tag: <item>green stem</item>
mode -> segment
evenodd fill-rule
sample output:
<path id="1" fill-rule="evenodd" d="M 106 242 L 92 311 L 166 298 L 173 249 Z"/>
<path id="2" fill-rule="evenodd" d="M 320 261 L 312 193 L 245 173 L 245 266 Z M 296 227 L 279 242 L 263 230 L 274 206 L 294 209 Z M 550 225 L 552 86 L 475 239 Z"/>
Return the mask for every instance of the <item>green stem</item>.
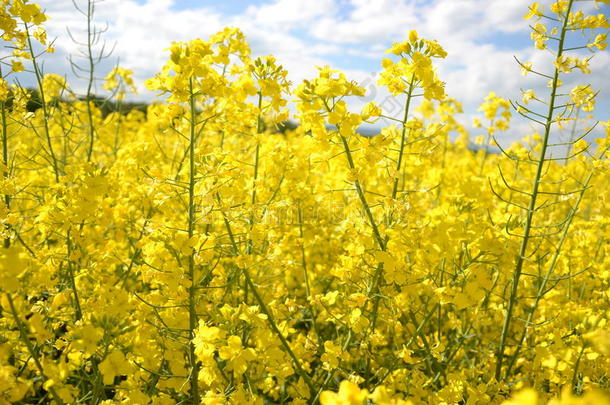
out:
<path id="1" fill-rule="evenodd" d="M 43 121 L 47 144 L 48 147 L 56 183 L 59 183 L 59 169 L 57 159 L 53 147 L 48 123 L 49 119 L 49 113 L 45 97 L 42 80 L 42 73 L 39 69 L 36 56 L 34 51 L 29 33 L 27 24 L 25 24 L 28 46 L 39 90 L 41 105 L 44 117 Z M 75 314 L 76 321 L 82 318 L 82 313 L 80 305 L 79 298 L 69 257 L 68 258 L 69 279 L 74 298 Z M 68 234 L 67 247 L 69 253 L 70 250 L 70 239 Z"/>
<path id="2" fill-rule="evenodd" d="M 1 128 L 2 132 L 2 153 L 4 168 L 3 172 L 3 176 L 5 180 L 9 178 L 9 172 L 8 168 L 9 164 L 8 143 L 8 131 L 6 111 L 6 106 L 4 101 L 0 102 L 2 124 Z M 7 210 L 10 210 L 11 201 L 11 197 L 8 193 L 4 195 L 4 199 L 5 205 Z M 3 243 L 4 248 L 10 248 L 10 237 L 11 236 L 7 235 Z M 10 225 L 7 224 L 5 227 L 8 232 L 10 228 Z M 0 68 L 0 78 L 2 75 L 1 66 Z"/>
<path id="3" fill-rule="evenodd" d="M 548 269 L 538 289 L 534 303 L 529 311 L 528 316 L 525 322 L 525 326 L 517 343 L 515 350 L 507 366 L 506 375 L 507 379 L 517 359 L 528 332 L 528 328 L 531 324 L 540 302 L 542 299 L 548 282 L 556 267 L 564 243 L 567 239 L 567 236 L 573 220 L 582 201 L 585 193 L 593 177 L 593 170 L 588 175 L 586 180 L 575 204 L 568 214 L 568 218 L 563 230 L 558 244 Z M 601 159 L 605 153 L 604 151 L 599 159 Z"/>
<path id="4" fill-rule="evenodd" d="M 251 210 L 249 228 L 251 232 L 255 224 L 256 214 L 256 199 L 257 189 L 256 189 L 258 177 L 260 154 L 260 144 L 258 139 L 256 139 L 256 143 L 254 161 L 253 183 L 252 188 L 250 204 L 251 206 Z M 258 110 L 259 112 L 257 118 L 257 135 L 263 132 L 264 129 L 261 108 L 262 110 L 262 92 L 258 91 Z M 253 251 L 253 240 L 248 236 L 246 247 L 246 254 L 250 255 Z M 247 305 L 249 292 L 248 283 L 244 283 L 244 301 Z"/>
<path id="5" fill-rule="evenodd" d="M 44 119 L 43 120 L 46 139 L 56 183 L 59 183 L 60 174 L 56 156 L 53 147 L 48 123 L 49 115 L 42 82 L 42 73 L 39 68 L 37 61 L 36 55 L 34 51 L 27 23 L 25 23 L 25 29 L 27 38 L 28 48 L 31 58 L 38 87 L 41 105 L 43 112 Z"/>
<path id="6" fill-rule="evenodd" d="M 80 303 L 79 296 L 76 285 L 74 273 L 70 257 L 72 252 L 72 246 L 70 233 L 70 229 L 68 229 L 66 237 L 67 243 L 67 259 L 68 275 L 70 283 L 70 286 L 72 290 L 74 299 L 75 315 L 75 320 L 78 321 L 82 318 L 82 311 Z"/>
<path id="7" fill-rule="evenodd" d="M 441 164 L 441 169 L 439 185 L 437 193 L 437 203 L 441 198 L 445 180 L 446 168 L 446 160 L 447 156 L 449 139 L 449 135 L 447 133 L 444 137 Z"/>
<path id="8" fill-rule="evenodd" d="M 354 179 L 354 183 L 363 208 L 366 214 L 373 231 L 373 233 L 381 251 L 387 251 L 386 239 L 382 237 L 367 200 L 362 187 L 358 179 Z M 383 264 L 379 264 L 373 277 L 373 282 L 368 292 L 368 298 L 373 297 L 373 308 L 371 312 L 371 326 L 370 330 L 374 331 L 378 316 L 378 311 L 380 299 L 379 288 L 383 274 Z M 348 163 L 350 169 L 355 170 L 352 154 L 347 140 L 343 135 L 339 134 L 343 144 Z"/>
<path id="9" fill-rule="evenodd" d="M 307 300 L 307 304 L 311 312 L 312 320 L 312 326 L 317 336 L 320 346 L 320 348 L 323 347 L 323 340 L 320 332 L 316 322 L 317 316 L 315 307 L 312 304 L 310 300 L 311 296 L 311 289 L 308 272 L 308 268 L 305 247 L 305 243 L 303 227 L 303 220 L 301 203 L 300 199 L 297 203 L 297 212 L 299 224 L 299 230 L 301 257 L 301 261 L 303 272 L 304 281 Z"/>
<path id="10" fill-rule="evenodd" d="M 120 140 L 121 128 L 121 124 L 123 117 L 123 104 L 121 100 L 118 100 L 116 106 L 117 104 L 116 112 L 117 116 L 117 120 L 115 132 L 115 136 L 113 148 L 113 155 L 116 157 L 120 148 L 119 144 Z"/>
<path id="11" fill-rule="evenodd" d="M 309 376 L 302 367 L 299 360 L 291 348 L 288 342 L 279 329 L 272 313 L 268 308 L 261 296 L 257 288 L 252 281 L 250 274 L 247 268 L 243 267 L 241 270 L 244 276 L 246 282 L 249 287 L 263 314 L 267 315 L 267 320 L 272 330 L 281 342 L 282 346 L 291 359 L 298 375 L 304 380 L 311 393 L 317 392 Z M 239 255 L 239 249 L 234 238 L 230 223 L 223 211 L 223 213 L 225 226 L 229 235 L 233 250 L 235 255 Z M 220 197 L 217 195 L 219 202 L 220 204 Z"/>
<path id="12" fill-rule="evenodd" d="M 242 269 L 247 282 L 251 289 L 255 299 L 261 307 L 261 311 L 267 316 L 267 320 L 271 328 L 281 342 L 285 350 L 291 358 L 296 369 L 298 375 L 303 378 L 311 393 L 315 392 L 315 388 L 308 374 L 304 370 L 300 364 L 300 361 L 292 350 L 288 342 L 279 329 L 270 310 L 267 307 L 265 303 L 251 279 L 249 272 L 246 267 Z"/>
<path id="13" fill-rule="evenodd" d="M 94 145 L 95 133 L 93 121 L 93 114 L 91 105 L 92 95 L 92 88 L 94 80 L 94 74 L 95 64 L 93 58 L 93 53 L 92 48 L 94 39 L 91 30 L 92 21 L 94 10 L 94 1 L 88 0 L 87 11 L 87 55 L 89 66 L 88 74 L 89 73 L 86 97 L 86 101 L 89 133 L 89 144 L 87 152 L 87 162 L 91 161 Z"/>
<path id="14" fill-rule="evenodd" d="M 399 183 L 398 175 L 401 169 L 404 152 L 406 141 L 406 131 L 407 127 L 406 124 L 408 120 L 408 116 L 410 108 L 410 104 L 412 99 L 412 93 L 414 89 L 415 74 L 413 74 L 410 82 L 408 91 L 403 120 L 402 123 L 401 140 L 399 153 L 396 168 L 396 176 L 394 179 L 392 194 L 392 199 L 395 199 L 398 192 L 398 181 Z"/>
<path id="15" fill-rule="evenodd" d="M 250 230 L 252 230 L 256 219 L 255 213 L 255 209 L 257 189 L 257 184 L 259 168 L 260 154 L 260 142 L 256 138 L 256 143 L 254 161 L 253 183 L 251 197 L 251 207 L 252 211 L 250 219 Z M 258 109 L 259 113 L 257 119 L 257 135 L 261 134 L 264 130 L 263 119 L 261 110 L 262 108 L 262 94 L 260 90 L 258 93 Z M 252 253 L 252 242 L 250 239 L 247 246 L 247 253 L 250 254 Z"/>
<path id="16" fill-rule="evenodd" d="M 545 157 L 547 149 L 551 127 L 553 122 L 553 115 L 558 85 L 559 75 L 559 71 L 556 67 L 554 74 L 548 112 L 545 123 L 545 130 L 535 176 L 532 186 L 524 231 L 513 275 L 509 300 L 502 328 L 499 345 L 496 352 L 496 362 L 495 377 L 497 381 L 501 380 L 502 369 L 506 344 L 507 339 L 510 333 L 510 329 L 514 308 L 518 299 L 518 287 L 528 246 L 533 223 L 533 217 L 536 210 L 536 204 L 543 168 L 546 161 Z M 568 5 L 561 32 L 556 59 L 560 58 L 563 52 L 563 47 L 566 34 L 569 14 L 574 0 L 570 0 Z"/>
<path id="17" fill-rule="evenodd" d="M 576 395 L 581 395 L 582 393 L 582 387 L 578 387 L 578 372 L 581 360 L 585 350 L 585 345 L 583 344 L 576 361 L 574 367 L 574 369 L 572 379 L 572 392 Z"/>
<path id="18" fill-rule="evenodd" d="M 373 231 L 374 236 L 379 246 L 382 251 L 386 251 L 386 245 L 385 240 L 382 236 L 380 232 L 377 224 L 373 216 L 362 187 L 359 180 L 355 178 L 354 184 L 362 206 L 365 212 Z M 339 134 L 343 144 L 349 167 L 353 171 L 355 170 L 355 166 L 350 148 L 346 138 L 343 135 Z M 340 129 L 339 124 L 336 128 Z"/>
<path id="19" fill-rule="evenodd" d="M 491 135 L 488 131 L 487 138 L 485 144 L 484 152 L 479 170 L 479 176 L 482 176 L 484 170 L 485 164 L 488 158 L 491 140 Z M 493 125 L 493 119 L 490 124 L 490 127 L 494 126 Z"/>
<path id="20" fill-rule="evenodd" d="M 18 313 L 11 295 L 8 293 L 6 294 L 13 318 L 19 330 L 20 338 L 27 348 L 30 355 L 33 360 L 43 382 L 45 382 L 49 380 L 45 373 L 42 365 L 40 361 L 39 354 L 34 347 L 29 339 L 27 329 L 26 327 L 19 317 Z M 60 405 L 64 403 L 52 386 L 47 388 L 56 402 Z"/>
<path id="21" fill-rule="evenodd" d="M 190 382 L 190 392 L 192 404 L 197 405 L 200 403 L 200 396 L 198 383 L 199 373 L 199 365 L 195 353 L 195 347 L 193 340 L 195 337 L 195 332 L 198 322 L 198 318 L 196 310 L 196 298 L 194 249 L 191 249 L 188 259 L 188 277 L 191 283 L 188 290 L 189 326 L 189 365 L 191 369 L 189 376 Z M 190 116 L 189 159 L 188 216 L 188 232 L 189 242 L 194 235 L 195 221 L 195 205 L 194 201 L 195 193 L 196 176 L 195 165 L 196 113 L 195 96 L 193 88 L 193 79 L 191 78 L 189 82 L 190 94 Z"/>
<path id="22" fill-rule="evenodd" d="M 377 323 L 379 307 L 381 297 L 380 292 L 380 286 L 384 271 L 383 263 L 379 263 L 373 276 L 372 284 L 367 293 L 368 300 L 372 299 L 373 307 L 371 311 L 371 322 L 369 330 L 374 333 Z M 359 180 L 355 178 L 354 183 L 363 208 L 368 218 L 370 224 L 373 230 L 373 233 L 381 251 L 386 251 L 387 247 L 387 238 L 382 237 L 367 200 Z M 346 138 L 339 133 L 341 139 L 343 144 L 349 167 L 353 172 L 355 169 L 352 154 Z M 368 375 L 370 368 L 370 356 L 366 361 L 366 372 Z M 337 125 L 339 131 L 339 125 Z"/>
<path id="23" fill-rule="evenodd" d="M 301 203 L 300 200 L 297 203 L 297 212 L 299 224 L 299 228 L 300 246 L 304 281 L 305 285 L 306 296 L 309 302 L 310 295 L 311 297 L 311 292 L 308 274 L 304 244 L 304 240 L 303 223 Z"/>
<path id="24" fill-rule="evenodd" d="M 317 403 L 321 394 L 327 387 L 333 378 L 334 378 L 335 372 L 339 369 L 335 368 L 329 371 L 326 378 L 320 387 L 317 391 L 315 396 L 311 402 L 313 404 Z M 347 335 L 346 339 L 342 347 L 342 351 L 345 352 L 348 348 L 353 338 L 353 335 L 350 329 L 347 329 Z"/>

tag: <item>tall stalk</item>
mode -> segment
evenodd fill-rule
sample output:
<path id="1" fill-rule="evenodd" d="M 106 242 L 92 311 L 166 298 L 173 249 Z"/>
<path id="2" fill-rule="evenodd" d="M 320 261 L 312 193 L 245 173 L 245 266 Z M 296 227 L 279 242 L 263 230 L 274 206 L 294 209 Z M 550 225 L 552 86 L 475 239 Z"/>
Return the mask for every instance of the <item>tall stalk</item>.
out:
<path id="1" fill-rule="evenodd" d="M 37 370 L 43 383 L 49 380 L 45 373 L 40 358 L 40 354 L 30 340 L 27 326 L 21 319 L 11 294 L 6 292 L 6 297 L 9 305 L 10 313 L 18 329 L 20 340 L 24 343 Z M 3 175 L 4 179 L 8 178 L 10 174 L 8 169 L 9 165 L 8 131 L 7 118 L 7 110 L 5 102 L 3 100 L 0 105 L 2 124 L 1 122 L 2 149 Z M 61 405 L 63 402 L 52 385 L 47 389 L 56 403 Z M 7 209 L 10 209 L 11 197 L 8 193 L 4 195 L 4 201 Z M 11 246 L 10 236 L 7 235 L 3 242 L 3 247 L 7 249 Z M 2 72 L 0 67 L 0 77 L 2 77 Z M 31 42 L 28 44 L 31 46 Z"/>
<path id="2" fill-rule="evenodd" d="M 25 344 L 32 360 L 40 375 L 40 377 L 43 383 L 49 380 L 45 373 L 41 362 L 39 353 L 35 346 L 32 343 L 28 334 L 27 327 L 21 319 L 10 293 L 5 293 L 9 304 L 10 311 L 19 331 L 20 340 Z M 52 385 L 50 387 L 46 388 L 50 393 L 56 403 L 61 405 L 64 403 Z"/>
<path id="3" fill-rule="evenodd" d="M 37 57 L 33 47 L 27 22 L 24 26 L 27 38 L 28 50 L 31 58 L 38 87 L 40 99 L 41 107 L 43 111 L 43 122 L 46 142 L 56 183 L 59 183 L 60 171 L 57 158 L 53 148 L 48 122 L 50 117 L 43 87 L 43 75 L 38 64 Z"/>
<path id="4" fill-rule="evenodd" d="M 379 263 L 374 273 L 372 282 L 367 292 L 367 301 L 372 300 L 373 307 L 371 311 L 371 320 L 369 330 L 374 333 L 377 324 L 380 301 L 381 301 L 380 286 L 382 282 L 384 270 L 384 263 Z M 359 180 L 355 178 L 354 184 L 362 206 L 365 212 L 380 250 L 384 252 L 387 250 L 388 236 L 382 236 L 365 195 L 364 190 Z M 354 172 L 355 166 L 349 144 L 347 140 L 340 132 L 339 124 L 337 125 L 349 168 Z M 366 374 L 368 375 L 370 371 L 370 357 L 366 359 Z"/>
<path id="5" fill-rule="evenodd" d="M 386 251 L 386 242 L 384 237 L 382 236 L 369 204 L 366 198 L 363 187 L 358 179 L 354 179 L 354 184 L 360 201 L 373 232 L 374 237 L 381 251 Z M 348 141 L 343 135 L 339 134 L 341 140 L 343 145 L 349 169 L 353 171 L 356 169 L 353 159 L 352 153 Z M 336 126 L 340 129 L 338 125 Z"/>
<path id="6" fill-rule="evenodd" d="M 72 247 L 73 249 L 70 233 L 70 229 L 68 229 L 66 237 L 66 244 L 67 250 L 66 254 L 67 260 L 67 267 L 69 280 L 73 295 L 75 314 L 75 321 L 79 321 L 82 317 L 82 308 L 81 308 L 79 296 L 75 280 L 74 271 L 71 258 L 72 252 Z"/>
<path id="7" fill-rule="evenodd" d="M 8 134 L 7 116 L 7 112 L 6 105 L 4 99 L 0 103 L 1 116 L 2 124 L 1 122 L 2 150 L 3 174 L 3 178 L 6 180 L 9 176 L 9 169 Z M 4 196 L 4 200 L 5 204 L 7 210 L 10 210 L 11 198 L 10 194 L 6 193 Z M 3 243 L 4 248 L 10 248 L 10 237 L 11 236 L 7 235 Z M 0 65 L 0 77 L 2 77 L 2 71 Z M 8 231 L 10 227 L 9 225 L 6 225 L 6 230 Z"/>
<path id="8" fill-rule="evenodd" d="M 407 125 L 408 117 L 410 110 L 410 104 L 412 99 L 412 95 L 414 88 L 415 74 L 413 74 L 409 83 L 409 88 L 407 93 L 407 97 L 405 105 L 404 116 L 402 121 L 401 140 L 399 152 L 396 167 L 396 177 L 394 178 L 394 182 L 392 192 L 392 199 L 396 199 L 398 191 L 398 185 L 399 181 L 398 176 L 400 172 L 402 164 L 407 135 Z"/>
<path id="9" fill-rule="evenodd" d="M 292 349 L 289 343 L 278 326 L 274 316 L 266 304 L 252 280 L 248 267 L 244 266 L 240 269 L 243 274 L 246 282 L 260 308 L 261 312 L 267 316 L 267 321 L 272 331 L 280 341 L 281 345 L 292 361 L 294 367 L 298 376 L 300 376 L 308 387 L 311 393 L 316 392 L 315 387 L 311 379 L 300 363 L 300 361 Z M 240 251 L 235 239 L 230 222 L 225 212 L 222 212 L 226 230 L 230 240 L 234 255 L 239 255 Z M 216 196 L 222 207 L 222 201 L 218 193 Z"/>
<path id="10" fill-rule="evenodd" d="M 198 321 L 198 317 L 196 309 L 196 305 L 195 266 L 195 252 L 192 247 L 188 259 L 188 277 L 190 281 L 188 292 L 189 326 L 189 361 L 190 371 L 189 375 L 190 385 L 190 393 L 192 404 L 200 404 L 200 399 L 198 380 L 200 367 L 195 354 L 195 346 L 193 342 Z M 196 174 L 195 163 L 196 123 L 196 109 L 193 79 L 191 78 L 189 82 L 190 95 L 189 100 L 190 112 L 189 153 L 189 174 L 188 197 L 188 233 L 189 241 L 194 236 L 195 226 L 195 205 L 194 200 L 195 196 Z"/>
<path id="11" fill-rule="evenodd" d="M 513 320 L 513 313 L 519 297 L 519 282 L 522 274 L 523 266 L 526 256 L 533 224 L 533 220 L 536 210 L 536 204 L 542 177 L 543 168 L 546 162 L 546 155 L 553 118 L 558 87 L 559 74 L 559 70 L 556 66 L 554 73 L 552 83 L 547 115 L 544 124 L 544 133 L 541 148 L 536 167 L 536 172 L 532 184 L 524 229 L 518 255 L 516 258 L 516 262 L 513 272 L 509 300 L 501 332 L 500 342 L 496 352 L 496 360 L 495 377 L 497 381 L 501 380 L 504 355 L 507 339 L 510 333 L 511 324 Z M 555 60 L 559 60 L 563 53 L 565 38 L 568 26 L 568 19 L 572 5 L 574 0 L 570 0 L 563 21 L 557 50 Z"/>
<path id="12" fill-rule="evenodd" d="M 257 185 L 259 169 L 260 155 L 260 143 L 258 139 L 256 139 L 255 153 L 254 158 L 253 182 L 250 201 L 251 208 L 251 212 L 249 220 L 250 221 L 249 226 L 250 232 L 254 227 L 256 216 L 256 207 Z M 257 127 L 256 134 L 259 135 L 264 131 L 262 112 L 262 93 L 259 89 L 258 96 L 258 106 Z M 248 238 L 246 246 L 246 253 L 249 255 L 253 253 L 253 242 L 251 238 Z M 247 305 L 248 299 L 249 287 L 247 281 L 244 284 L 244 301 Z"/>
<path id="13" fill-rule="evenodd" d="M 87 127 L 87 136 L 86 147 L 87 163 L 92 160 L 96 135 L 96 130 L 94 120 L 94 108 L 93 101 L 95 98 L 94 90 L 96 80 L 95 75 L 97 65 L 112 54 L 113 48 L 106 52 L 106 43 L 102 44 L 101 49 L 96 53 L 95 46 L 99 43 L 102 35 L 106 30 L 106 28 L 99 28 L 94 24 L 95 6 L 98 0 L 87 0 L 87 6 L 86 11 L 77 4 L 76 0 L 72 0 L 73 4 L 77 11 L 85 17 L 87 22 L 86 35 L 86 40 L 80 41 L 75 38 L 69 29 L 68 34 L 74 43 L 84 48 L 78 52 L 85 60 L 84 67 L 73 60 L 71 55 L 69 58 L 70 65 L 75 76 L 86 81 L 86 91 L 84 99 L 86 105 Z"/>
<path id="14" fill-rule="evenodd" d="M 88 79 L 86 96 L 86 100 L 89 135 L 89 145 L 87 151 L 87 162 L 91 161 L 91 157 L 94 149 L 95 131 L 93 121 L 93 114 L 91 105 L 92 95 L 92 91 L 94 80 L 95 63 L 93 57 L 93 45 L 95 40 L 94 35 L 92 32 L 92 21 L 94 10 L 94 1 L 88 0 L 87 9 L 87 48 L 88 70 Z"/>
<path id="15" fill-rule="evenodd" d="M 25 29 L 27 37 L 28 49 L 32 62 L 39 92 L 41 107 L 43 111 L 43 124 L 46 141 L 56 183 L 60 183 L 60 171 L 57 157 L 54 150 L 49 127 L 49 123 L 50 115 L 43 86 L 43 74 L 39 67 L 36 54 L 33 47 L 27 24 L 25 24 Z M 69 283 L 73 294 L 75 310 L 75 316 L 76 320 L 82 319 L 82 311 L 79 302 L 79 298 L 72 268 L 70 263 L 68 263 L 69 272 L 68 273 Z M 68 231 L 67 238 L 67 244 L 70 245 L 70 237 Z M 71 260 L 68 257 L 68 262 Z"/>
<path id="16" fill-rule="evenodd" d="M 558 263 L 561 251 L 566 240 L 573 220 L 588 188 L 593 178 L 594 171 L 590 171 L 586 178 L 577 200 L 574 205 L 567 214 L 567 220 L 565 224 L 550 264 L 537 290 L 535 300 L 528 313 L 524 328 L 517 342 L 515 350 L 510 359 L 506 371 L 506 376 L 508 377 L 517 359 L 527 335 L 529 326 L 531 325 L 536 312 L 541 301 L 547 290 L 547 285 Z M 604 157 L 606 150 L 600 154 L 600 160 Z"/>

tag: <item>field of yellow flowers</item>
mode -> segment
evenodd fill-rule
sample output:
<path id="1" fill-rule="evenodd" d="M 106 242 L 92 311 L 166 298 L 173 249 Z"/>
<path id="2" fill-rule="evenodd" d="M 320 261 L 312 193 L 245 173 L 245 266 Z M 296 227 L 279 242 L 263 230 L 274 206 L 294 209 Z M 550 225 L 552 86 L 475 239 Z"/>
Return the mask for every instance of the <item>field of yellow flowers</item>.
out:
<path id="1" fill-rule="evenodd" d="M 119 105 L 118 111 L 105 115 L 89 96 L 77 98 L 62 75 L 42 72 L 43 49 L 54 51 L 44 32 L 45 13 L 29 0 L 2 0 L 0 8 L 1 37 L 12 45 L 1 61 L 0 100 L 0 135 L 2 148 L 0 282 L 0 404 L 407 404 L 604 405 L 610 385 L 610 191 L 609 165 L 610 121 L 573 126 L 573 121 L 593 111 L 598 90 L 586 84 L 590 58 L 575 57 L 575 50 L 604 51 L 609 23 L 604 15 L 582 13 L 582 1 L 562 0 L 543 6 L 535 3 L 526 11 L 537 49 L 554 54 L 550 71 L 520 60 L 522 71 L 548 84 L 546 95 L 524 90 L 522 100 L 508 101 L 490 92 L 481 107 L 479 151 L 469 148 L 469 132 L 453 117 L 462 110 L 458 101 L 447 97 L 435 67 L 446 55 L 442 45 L 412 32 L 388 51 L 378 83 L 404 102 L 403 119 L 394 119 L 375 136 L 360 136 L 355 129 L 386 116 L 373 102 L 358 111 L 350 111 L 350 100 L 364 96 L 364 89 L 329 67 L 319 68 L 319 76 L 292 86 L 280 62 L 272 57 L 253 57 L 241 31 L 227 28 L 208 39 L 172 44 L 166 66 L 145 84 L 161 96 L 144 112 L 119 110 L 126 93 L 134 91 L 131 72 L 118 66 L 107 75 L 105 85 Z M 518 114 L 538 129 L 506 149 L 495 138 Z M 26 69 L 35 77 L 40 101 L 35 112 L 26 108 L 31 93 L 12 83 L 12 74 Z M 295 130 L 276 130 L 289 116 L 301 123 Z M 580 82 L 574 89 L 561 84 L 566 75 Z M 558 135 L 574 127 L 569 142 Z"/>

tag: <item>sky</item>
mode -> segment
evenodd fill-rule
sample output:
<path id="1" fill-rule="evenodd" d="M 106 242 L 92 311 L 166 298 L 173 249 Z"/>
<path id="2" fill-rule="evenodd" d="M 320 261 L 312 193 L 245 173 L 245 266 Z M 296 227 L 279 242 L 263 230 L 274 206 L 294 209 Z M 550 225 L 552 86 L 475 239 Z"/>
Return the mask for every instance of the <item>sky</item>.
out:
<path id="1" fill-rule="evenodd" d="M 376 85 L 381 60 L 392 43 L 405 41 L 409 31 L 415 28 L 423 38 L 438 40 L 448 53 L 447 59 L 436 61 L 440 79 L 445 82 L 448 95 L 463 103 L 465 111 L 460 120 L 469 127 L 473 117 L 478 116 L 477 108 L 490 91 L 507 98 L 520 99 L 519 89 L 532 89 L 541 94 L 548 92 L 545 81 L 531 75 L 523 77 L 514 58 L 532 62 L 543 70 L 551 68 L 548 52 L 535 50 L 529 36 L 529 22 L 523 18 L 531 1 L 523 0 L 261 0 L 252 1 L 231 0 L 97 0 L 95 23 L 100 27 L 108 26 L 103 36 L 108 50 L 113 47 L 113 55 L 99 66 L 99 76 L 103 77 L 108 70 L 117 63 L 134 71 L 139 93 L 133 100 L 151 101 L 155 96 L 144 88 L 143 81 L 157 73 L 168 57 L 167 48 L 172 41 L 185 41 L 195 38 L 203 39 L 227 26 L 238 27 L 245 33 L 255 56 L 273 54 L 288 71 L 290 79 L 296 86 L 302 79 L 316 77 L 316 66 L 329 65 L 344 71 L 349 79 L 355 80 L 368 89 L 368 95 L 363 100 L 353 102 L 353 108 L 358 108 L 361 101 L 375 101 L 390 110 L 399 110 L 398 103 L 390 98 L 385 90 Z M 86 21 L 75 9 L 72 0 L 37 0 L 51 18 L 46 25 L 50 38 L 56 38 L 56 54 L 46 56 L 45 72 L 62 74 L 69 71 L 68 54 L 78 61 L 79 46 L 70 39 L 67 27 L 76 39 L 82 39 Z M 595 118 L 605 121 L 610 119 L 610 94 L 606 77 L 610 69 L 610 53 L 598 52 L 591 62 L 592 74 L 584 76 L 574 72 L 566 83 L 576 79 L 600 91 Z M 534 128 L 525 121 L 516 117 L 507 139 L 515 139 L 532 132 Z M 610 14 L 610 6 L 603 6 L 598 11 L 587 5 L 589 12 Z M 74 89 L 85 84 L 69 77 Z M 87 0 L 75 0 L 77 4 L 86 7 Z"/>

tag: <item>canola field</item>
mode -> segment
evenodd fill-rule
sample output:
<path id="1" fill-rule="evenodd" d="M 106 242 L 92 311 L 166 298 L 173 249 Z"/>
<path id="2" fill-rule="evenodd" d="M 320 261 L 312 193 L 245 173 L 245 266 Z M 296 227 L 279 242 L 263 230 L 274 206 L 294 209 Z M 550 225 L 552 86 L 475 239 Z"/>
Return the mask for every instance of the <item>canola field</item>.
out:
<path id="1" fill-rule="evenodd" d="M 404 42 L 394 44 L 383 57 L 379 84 L 404 103 L 401 118 L 389 118 L 379 106 L 369 102 L 361 111 L 353 111 L 350 101 L 364 96 L 366 91 L 342 72 L 320 66 L 317 77 L 291 85 L 279 59 L 252 55 L 246 38 L 238 28 L 227 28 L 209 38 L 172 44 L 163 69 L 145 84 L 160 96 L 144 111 L 120 109 L 127 94 L 134 91 L 131 71 L 118 67 L 107 73 L 105 85 L 118 109 L 104 114 L 90 93 L 79 98 L 61 72 L 42 72 L 45 53 L 54 50 L 43 29 L 47 17 L 39 6 L 26 0 L 3 0 L 0 6 L 1 38 L 12 46 L 2 50 L 0 92 L 0 134 L 2 149 L 0 192 L 0 404 L 405 404 L 604 405 L 610 388 L 610 182 L 609 170 L 610 122 L 588 121 L 600 89 L 588 86 L 589 60 L 576 51 L 605 52 L 609 22 L 605 15 L 582 12 L 584 1 L 562 0 L 524 9 L 536 48 L 554 56 L 549 70 L 520 60 L 521 70 L 547 85 L 543 94 L 524 89 L 522 99 L 509 101 L 491 93 L 482 103 L 477 137 L 454 118 L 462 109 L 458 99 L 449 98 L 436 69 L 446 55 L 441 43 L 406 30 Z M 495 140 L 517 119 L 530 120 L 536 130 L 508 147 Z M 37 84 L 37 108 L 27 108 L 33 93 L 17 85 L 12 75 L 26 68 Z M 389 122 L 374 136 L 362 136 L 356 131 L 362 123 L 384 120 Z M 295 129 L 280 130 L 287 119 L 300 123 Z M 566 77 L 579 83 L 574 87 L 562 85 Z"/>

